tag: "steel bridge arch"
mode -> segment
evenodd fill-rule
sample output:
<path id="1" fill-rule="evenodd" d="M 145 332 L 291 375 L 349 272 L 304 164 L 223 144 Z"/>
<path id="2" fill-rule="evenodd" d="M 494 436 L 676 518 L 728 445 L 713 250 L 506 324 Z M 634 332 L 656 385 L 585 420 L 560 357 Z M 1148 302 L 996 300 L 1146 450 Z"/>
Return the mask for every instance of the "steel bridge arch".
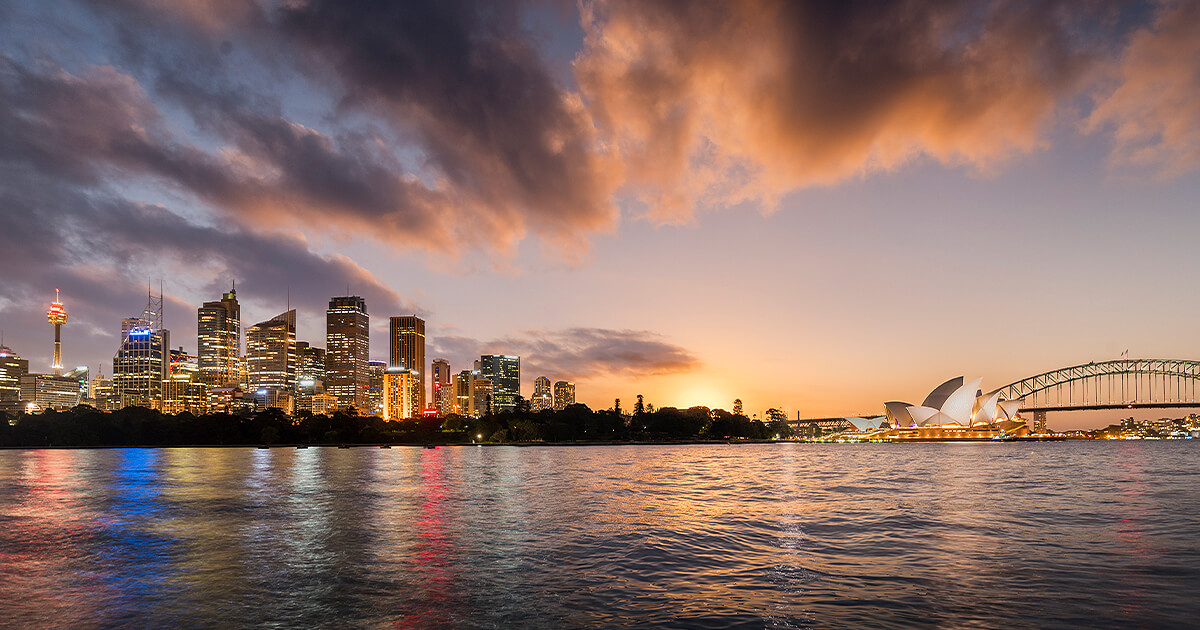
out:
<path id="1" fill-rule="evenodd" d="M 1175 359 L 1124 359 L 1112 361 L 1095 362 L 1057 369 L 1017 381 L 991 391 L 989 395 L 999 392 L 1004 399 L 1015 400 L 1050 390 L 1061 385 L 1093 378 L 1112 377 L 1126 375 L 1148 375 L 1200 381 L 1200 361 Z"/>

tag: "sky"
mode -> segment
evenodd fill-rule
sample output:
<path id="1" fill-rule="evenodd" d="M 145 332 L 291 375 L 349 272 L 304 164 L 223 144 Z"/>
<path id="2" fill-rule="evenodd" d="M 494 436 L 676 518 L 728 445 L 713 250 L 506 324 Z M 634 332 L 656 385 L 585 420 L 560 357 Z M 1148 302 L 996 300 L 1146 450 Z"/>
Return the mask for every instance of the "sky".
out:
<path id="1" fill-rule="evenodd" d="M 324 307 L 333 295 L 364 295 L 372 322 L 371 357 L 387 360 L 387 317 L 415 313 L 427 319 L 427 358 L 446 357 L 456 372 L 484 353 L 519 354 L 525 395 L 538 375 L 576 382 L 579 401 L 601 409 L 642 394 L 654 405 L 729 408 L 737 397 L 751 414 L 777 406 L 804 417 L 880 414 L 884 400 L 916 401 L 951 376 L 983 377 L 985 390 L 1056 368 L 1119 357 L 1200 358 L 1197 244 L 1200 233 L 1200 4 L 1179 2 L 727 2 L 426 2 L 147 0 L 0 2 L 0 323 L 5 343 L 43 372 L 52 360 L 52 332 L 44 314 L 58 287 L 71 319 L 62 331 L 64 364 L 109 368 L 123 318 L 137 315 L 162 282 L 173 345 L 195 351 L 195 308 L 237 283 L 245 327 L 297 307 L 299 338 L 324 346 Z"/>

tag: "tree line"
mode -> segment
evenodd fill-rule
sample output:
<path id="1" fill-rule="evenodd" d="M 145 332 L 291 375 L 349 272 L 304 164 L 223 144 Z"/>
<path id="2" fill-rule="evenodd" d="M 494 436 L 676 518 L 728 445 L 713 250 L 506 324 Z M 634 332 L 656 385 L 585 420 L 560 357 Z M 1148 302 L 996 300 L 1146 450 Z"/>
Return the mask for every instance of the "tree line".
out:
<path id="1" fill-rule="evenodd" d="M 345 410 L 328 415 L 303 412 L 293 417 L 273 408 L 254 413 L 239 414 L 217 413 L 197 416 L 190 413 L 167 414 L 141 406 L 106 413 L 84 405 L 69 410 L 13 415 L 0 420 L 0 446 L 17 447 L 63 446 L 67 447 L 297 444 L 302 445 L 523 443 L 554 442 L 645 442 L 748 439 L 753 440 L 788 438 L 792 432 L 780 413 L 769 417 L 768 423 L 709 407 L 638 409 L 631 415 L 623 415 L 618 408 L 594 411 L 584 404 L 573 404 L 562 410 L 530 411 L 527 402 L 511 412 L 492 413 L 480 418 L 452 415 L 435 418 L 389 420 Z"/>

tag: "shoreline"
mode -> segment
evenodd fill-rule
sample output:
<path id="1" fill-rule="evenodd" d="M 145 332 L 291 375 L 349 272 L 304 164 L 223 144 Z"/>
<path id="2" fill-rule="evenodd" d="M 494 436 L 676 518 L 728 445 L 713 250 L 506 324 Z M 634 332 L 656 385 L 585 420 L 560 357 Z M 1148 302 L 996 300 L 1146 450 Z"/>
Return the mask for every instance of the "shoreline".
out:
<path id="1" fill-rule="evenodd" d="M 1089 442 L 1112 441 L 1069 437 L 1056 437 L 1026 438 L 1003 441 L 980 439 L 964 439 L 942 440 L 933 438 L 900 440 L 855 441 L 789 440 L 695 440 L 671 441 L 608 441 L 586 442 L 505 442 L 479 443 L 372 443 L 350 444 L 331 443 L 315 444 L 175 444 L 165 445 L 143 444 L 115 445 L 53 445 L 31 446 L 0 446 L 0 450 L 81 450 L 199 448 L 204 449 L 246 449 L 269 450 L 283 449 L 302 450 L 309 448 L 333 448 L 337 449 L 370 448 L 381 449 L 396 448 L 485 447 L 565 447 L 620 446 L 749 445 L 776 444 L 844 444 L 965 443 L 1052 442 Z"/>

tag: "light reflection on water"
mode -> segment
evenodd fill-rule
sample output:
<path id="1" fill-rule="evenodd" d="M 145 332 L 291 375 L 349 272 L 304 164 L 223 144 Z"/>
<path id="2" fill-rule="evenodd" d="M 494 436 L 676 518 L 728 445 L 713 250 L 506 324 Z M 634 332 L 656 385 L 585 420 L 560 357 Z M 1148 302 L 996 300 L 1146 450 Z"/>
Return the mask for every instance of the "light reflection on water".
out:
<path id="1" fill-rule="evenodd" d="M 1181 442 L 1024 444 L 818 445 L 407 448 L 18 450 L 0 451 L 0 625 L 19 627 L 325 626 L 330 627 L 970 627 L 1187 627 L 1200 612 L 1194 593 L 1200 579 L 1200 447 Z"/>

